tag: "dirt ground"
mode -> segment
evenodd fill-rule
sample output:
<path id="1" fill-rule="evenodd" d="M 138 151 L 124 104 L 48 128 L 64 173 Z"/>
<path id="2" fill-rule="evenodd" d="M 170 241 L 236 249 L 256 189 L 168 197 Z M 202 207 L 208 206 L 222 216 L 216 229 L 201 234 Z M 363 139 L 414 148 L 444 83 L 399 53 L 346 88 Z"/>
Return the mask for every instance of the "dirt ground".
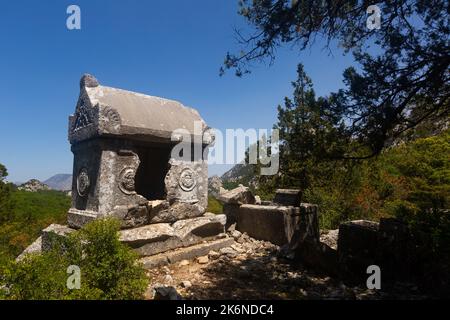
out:
<path id="1" fill-rule="evenodd" d="M 371 290 L 361 287 L 348 287 L 338 280 L 324 275 L 317 274 L 285 258 L 280 255 L 280 248 L 270 243 L 253 239 L 244 234 L 238 238 L 236 243 L 229 248 L 225 248 L 217 252 L 210 252 L 208 256 L 198 258 L 192 261 L 185 260 L 178 263 L 149 270 L 148 274 L 151 279 L 151 283 L 146 295 L 147 299 L 152 299 L 154 294 L 153 288 L 160 286 L 173 286 L 183 299 L 234 299 L 238 300 L 257 299 L 332 299 L 336 300 L 347 299 L 420 299 L 424 298 L 412 284 L 402 284 L 389 288 L 389 291 L 377 290 Z"/>

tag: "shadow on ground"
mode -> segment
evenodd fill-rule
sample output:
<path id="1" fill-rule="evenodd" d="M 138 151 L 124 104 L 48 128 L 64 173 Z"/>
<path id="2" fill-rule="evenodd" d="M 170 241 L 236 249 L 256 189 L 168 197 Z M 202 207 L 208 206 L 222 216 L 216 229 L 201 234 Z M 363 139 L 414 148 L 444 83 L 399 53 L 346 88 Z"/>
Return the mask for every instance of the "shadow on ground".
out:
<path id="1" fill-rule="evenodd" d="M 285 299 L 357 299 L 354 290 L 345 286 L 341 282 L 326 276 L 311 273 L 301 266 L 293 266 L 291 262 L 279 257 L 276 250 L 253 257 L 248 256 L 244 258 L 224 256 L 198 271 L 201 273 L 196 276 L 201 281 L 195 281 L 187 292 L 186 299 Z M 368 295 L 367 298 L 375 298 Z M 372 291 L 371 295 L 376 295 Z"/>

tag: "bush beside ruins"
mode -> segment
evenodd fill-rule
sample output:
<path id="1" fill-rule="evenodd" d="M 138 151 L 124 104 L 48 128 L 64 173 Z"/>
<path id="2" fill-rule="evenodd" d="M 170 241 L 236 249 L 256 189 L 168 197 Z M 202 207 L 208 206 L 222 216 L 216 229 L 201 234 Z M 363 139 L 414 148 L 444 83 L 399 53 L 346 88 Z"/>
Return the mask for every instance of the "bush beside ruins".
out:
<path id="1" fill-rule="evenodd" d="M 142 266 L 137 263 L 137 255 L 128 247 L 119 241 L 118 234 L 120 223 L 113 219 L 94 220 L 83 228 L 71 234 L 51 250 L 40 254 L 31 254 L 24 257 L 21 261 L 11 262 L 3 266 L 1 272 L 2 297 L 8 299 L 141 299 L 147 287 L 148 279 Z M 69 288 L 67 284 L 71 270 L 68 275 L 68 266 L 77 266 L 81 272 L 79 289 L 75 288 Z"/>

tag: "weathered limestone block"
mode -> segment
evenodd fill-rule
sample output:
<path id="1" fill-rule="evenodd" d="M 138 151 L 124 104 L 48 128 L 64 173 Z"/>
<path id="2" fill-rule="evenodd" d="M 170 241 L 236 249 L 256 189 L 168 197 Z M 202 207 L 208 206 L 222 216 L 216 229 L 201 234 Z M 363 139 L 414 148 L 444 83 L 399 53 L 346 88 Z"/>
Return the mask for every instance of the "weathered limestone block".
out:
<path id="1" fill-rule="evenodd" d="M 119 232 L 119 237 L 120 241 L 132 247 L 139 255 L 144 256 L 154 255 L 163 252 L 177 248 L 190 246 L 205 241 L 211 240 L 217 238 L 224 233 L 226 221 L 226 215 L 221 215 L 207 214 L 207 215 L 190 219 L 180 220 L 172 224 L 166 223 L 152 224 L 130 229 L 124 229 Z M 56 244 L 64 246 L 67 236 L 76 230 L 65 226 L 53 224 L 42 231 L 42 251 L 48 251 L 55 247 Z"/>
<path id="2" fill-rule="evenodd" d="M 242 185 L 240 185 L 240 186 L 236 188 L 219 194 L 218 199 L 221 203 L 226 204 L 240 204 L 238 205 L 247 204 L 254 204 L 255 202 L 255 198 L 249 188 Z"/>
<path id="3" fill-rule="evenodd" d="M 380 221 L 378 236 L 378 243 L 377 262 L 383 271 L 383 279 L 390 280 L 408 279 L 413 274 L 413 266 L 417 265 L 414 252 L 414 243 L 409 228 L 405 223 L 393 218 L 382 218 Z"/>
<path id="4" fill-rule="evenodd" d="M 100 136 L 125 136 L 130 137 L 140 134 L 142 138 L 152 137 L 170 140 L 172 132 L 183 127 L 190 133 L 194 133 L 196 121 L 203 125 L 201 129 L 205 129 L 206 125 L 196 110 L 192 108 L 186 107 L 179 102 L 159 97 L 155 97 L 102 85 L 91 75 L 84 75 L 80 82 L 80 97 L 76 107 L 76 113 L 69 118 L 69 139 L 71 144 Z M 103 109 L 103 114 L 99 115 L 99 109 Z M 86 81 L 86 79 L 93 79 L 93 81 Z"/>
<path id="5" fill-rule="evenodd" d="M 206 216 L 185 220 L 180 220 L 174 223 L 172 226 L 174 230 L 175 234 L 181 238 L 185 244 L 190 244 L 195 243 L 202 240 L 206 238 L 213 237 L 219 234 L 224 233 L 225 229 L 226 220 L 226 216 L 222 214 L 218 215 L 210 216 Z"/>
<path id="6" fill-rule="evenodd" d="M 66 226 L 57 224 L 52 224 L 42 231 L 42 236 L 41 249 L 43 252 L 51 250 L 57 245 L 61 245 L 63 247 L 68 235 L 76 230 Z"/>
<path id="7" fill-rule="evenodd" d="M 21 261 L 28 255 L 34 254 L 38 254 L 42 252 L 42 236 L 40 236 L 19 255 L 16 259 L 16 261 Z"/>
<path id="8" fill-rule="evenodd" d="M 180 296 L 177 291 L 174 287 L 170 286 L 157 286 L 153 288 L 154 292 L 154 300 L 182 300 L 181 294 Z"/>
<path id="9" fill-rule="evenodd" d="M 150 214 L 147 206 L 139 205 L 123 205 L 121 206 L 116 206 L 113 210 L 111 215 L 117 218 L 121 223 L 121 228 L 131 228 L 145 225 L 150 222 Z"/>
<path id="10" fill-rule="evenodd" d="M 81 228 L 84 225 L 100 217 L 97 213 L 88 211 L 86 210 L 79 210 L 72 208 L 70 208 L 67 215 L 67 222 L 69 227 L 77 229 Z"/>
<path id="11" fill-rule="evenodd" d="M 154 224 L 132 229 L 121 230 L 119 240 L 130 245 L 138 245 L 144 243 L 156 242 L 161 241 L 165 241 L 169 239 L 174 237 L 174 231 L 170 224 L 166 223 L 162 223 L 158 224 Z"/>
<path id="12" fill-rule="evenodd" d="M 180 247 L 186 247 L 207 240 L 211 239 L 224 232 L 226 217 L 223 215 L 218 215 L 210 216 L 206 216 L 183 220 L 180 220 L 171 225 L 167 223 L 153 224 L 133 229 L 123 230 L 120 233 L 120 240 L 133 248 L 142 256 L 154 255 L 163 252 Z"/>
<path id="13" fill-rule="evenodd" d="M 320 233 L 318 215 L 318 206 L 313 204 L 305 203 L 299 204 L 299 217 L 298 222 L 294 225 L 289 224 L 286 226 L 291 228 L 287 230 L 287 234 L 291 234 L 296 237 L 296 241 L 300 244 L 304 241 L 319 242 L 320 240 Z"/>
<path id="14" fill-rule="evenodd" d="M 357 220 L 344 223 L 341 224 L 339 228 L 338 249 L 338 258 L 342 276 L 350 281 L 360 281 L 367 278 L 366 270 L 368 266 L 376 264 L 376 258 L 377 252 L 379 223 L 363 220 Z"/>
<path id="15" fill-rule="evenodd" d="M 153 224 L 131 229 L 121 230 L 119 237 L 120 241 L 130 246 L 141 256 L 151 255 L 169 250 L 178 247 L 182 245 L 182 239 L 175 235 L 174 230 L 169 223 L 162 223 L 158 224 Z"/>
<path id="16" fill-rule="evenodd" d="M 158 266 L 176 263 L 185 260 L 190 260 L 200 256 L 205 256 L 211 251 L 218 251 L 223 248 L 231 246 L 234 242 L 234 238 L 222 238 L 224 239 L 212 240 L 208 241 L 197 244 L 191 246 L 180 248 L 151 256 L 141 258 L 140 261 L 143 264 L 144 268 L 150 269 Z"/>
<path id="17" fill-rule="evenodd" d="M 288 206 L 299 206 L 301 202 L 301 191 L 297 189 L 277 189 L 276 192 L 275 197 L 273 201 L 274 202 L 281 205 Z"/>
<path id="18" fill-rule="evenodd" d="M 223 212 L 227 217 L 227 228 L 231 225 L 237 222 L 239 209 L 240 205 L 245 204 L 255 204 L 256 200 L 249 188 L 242 185 L 240 185 L 236 188 L 228 191 L 222 188 L 221 187 L 220 193 L 217 198 L 223 205 Z"/>
<path id="19" fill-rule="evenodd" d="M 227 223 L 226 228 L 227 228 L 233 224 L 237 223 L 240 205 L 241 204 L 229 203 L 225 203 L 223 206 L 223 214 L 225 214 L 227 218 Z"/>
<path id="20" fill-rule="evenodd" d="M 334 249 L 324 243 L 309 239 L 301 243 L 301 246 L 292 246 L 296 248 L 289 251 L 294 253 L 294 259 L 301 262 L 302 264 L 310 267 L 317 271 L 323 272 L 329 275 L 338 275 L 339 273 L 337 250 Z"/>
<path id="21" fill-rule="evenodd" d="M 330 275 L 337 275 L 339 270 L 338 267 L 337 250 L 320 241 L 320 234 L 318 216 L 318 209 L 317 205 L 307 204 L 300 204 L 300 218 L 290 242 L 288 246 L 288 250 L 295 260 L 300 262 L 304 265 L 312 267 L 316 270 L 324 272 Z"/>
<path id="22" fill-rule="evenodd" d="M 197 204 L 199 207 L 206 208 L 208 200 L 207 197 L 208 186 L 207 167 L 207 161 L 199 160 L 190 162 L 172 159 L 170 159 L 170 168 L 165 178 L 165 184 L 167 192 L 167 199 L 170 203 L 177 202 L 181 202 L 193 204 Z M 203 210 L 199 215 L 204 214 Z"/>
<path id="23" fill-rule="evenodd" d="M 319 235 L 317 212 L 317 206 L 308 204 L 302 204 L 301 207 L 271 206 L 257 205 L 242 205 L 239 209 L 237 228 L 240 232 L 245 232 L 250 236 L 256 239 L 269 241 L 278 245 L 283 245 L 291 242 L 292 237 L 297 233 L 298 243 L 307 238 L 318 239 Z"/>
<path id="24" fill-rule="evenodd" d="M 151 223 L 174 222 L 178 220 L 198 217 L 204 215 L 206 207 L 204 207 L 197 203 L 177 202 L 171 204 L 167 201 L 166 201 L 151 209 L 149 221 Z"/>

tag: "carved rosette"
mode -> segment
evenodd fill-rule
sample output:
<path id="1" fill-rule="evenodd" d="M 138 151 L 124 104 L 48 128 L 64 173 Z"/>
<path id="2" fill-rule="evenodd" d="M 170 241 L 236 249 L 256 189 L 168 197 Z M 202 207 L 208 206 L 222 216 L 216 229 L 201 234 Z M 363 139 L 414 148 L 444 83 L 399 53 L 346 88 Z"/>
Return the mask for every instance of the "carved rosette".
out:
<path id="1" fill-rule="evenodd" d="M 124 193 L 128 195 L 135 194 L 136 194 L 135 189 L 135 177 L 136 173 L 135 169 L 130 167 L 125 167 L 121 172 L 119 178 L 119 189 Z"/>
<path id="2" fill-rule="evenodd" d="M 88 172 L 86 168 L 82 168 L 79 172 L 77 179 L 77 191 L 79 195 L 79 196 L 84 197 L 88 194 L 90 186 L 90 180 Z"/>
<path id="3" fill-rule="evenodd" d="M 121 125 L 121 119 L 119 114 L 117 110 L 109 106 L 103 106 L 101 110 L 100 116 L 104 127 L 102 128 L 108 132 L 114 133 L 118 133 L 119 130 Z"/>
<path id="4" fill-rule="evenodd" d="M 182 170 L 182 171 L 179 178 L 179 185 L 181 189 L 187 192 L 192 191 L 195 187 L 197 183 L 196 173 L 191 169 L 190 168 L 186 168 Z"/>

